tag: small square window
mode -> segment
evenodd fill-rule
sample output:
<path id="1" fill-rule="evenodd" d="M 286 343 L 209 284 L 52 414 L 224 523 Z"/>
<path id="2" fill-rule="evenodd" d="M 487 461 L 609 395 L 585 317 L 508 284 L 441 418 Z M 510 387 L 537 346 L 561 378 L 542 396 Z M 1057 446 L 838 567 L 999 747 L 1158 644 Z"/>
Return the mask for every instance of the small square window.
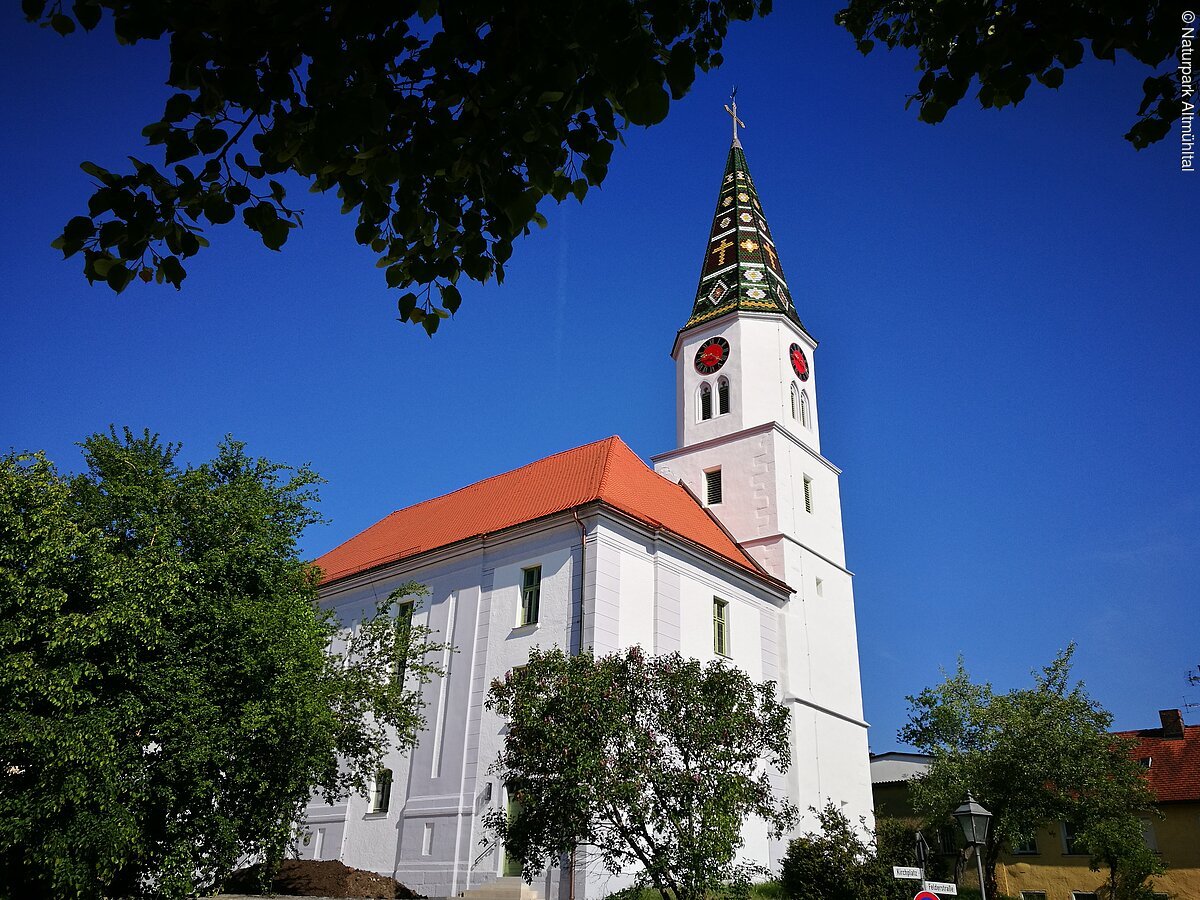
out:
<path id="1" fill-rule="evenodd" d="M 726 657 L 730 656 L 729 631 L 729 602 L 720 598 L 713 597 L 713 618 L 714 652 L 718 655 Z"/>
<path id="2" fill-rule="evenodd" d="M 706 491 L 706 499 L 709 506 L 720 504 L 722 501 L 722 477 L 720 468 L 705 473 Z"/>
<path id="3" fill-rule="evenodd" d="M 538 623 L 540 599 L 541 565 L 522 569 L 522 587 L 520 617 L 519 625 L 524 626 Z"/>

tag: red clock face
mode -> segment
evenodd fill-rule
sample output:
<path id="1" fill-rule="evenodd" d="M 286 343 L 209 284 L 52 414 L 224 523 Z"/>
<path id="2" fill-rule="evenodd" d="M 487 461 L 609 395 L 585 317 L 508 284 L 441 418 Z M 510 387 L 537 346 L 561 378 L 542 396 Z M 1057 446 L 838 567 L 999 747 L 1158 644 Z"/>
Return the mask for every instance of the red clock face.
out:
<path id="1" fill-rule="evenodd" d="M 801 381 L 807 381 L 809 378 L 809 365 L 805 354 L 800 345 L 793 343 L 790 348 L 789 352 L 791 364 L 796 374 Z"/>
<path id="2" fill-rule="evenodd" d="M 711 374 L 721 368 L 729 356 L 729 343 L 723 338 L 717 337 L 709 340 L 702 344 L 695 356 L 695 369 L 702 374 Z"/>

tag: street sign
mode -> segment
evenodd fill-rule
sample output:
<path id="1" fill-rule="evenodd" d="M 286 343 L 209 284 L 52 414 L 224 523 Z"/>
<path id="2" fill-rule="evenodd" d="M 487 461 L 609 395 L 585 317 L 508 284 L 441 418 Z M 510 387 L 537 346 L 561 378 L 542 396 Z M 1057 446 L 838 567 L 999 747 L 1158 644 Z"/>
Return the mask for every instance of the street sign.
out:
<path id="1" fill-rule="evenodd" d="M 897 879 L 901 879 L 922 881 L 924 877 L 922 868 L 910 867 L 893 866 L 893 877 Z"/>
<path id="2" fill-rule="evenodd" d="M 923 885 L 924 890 L 930 892 L 941 895 L 957 895 L 957 888 L 956 884 L 930 881 L 925 881 Z"/>
<path id="3" fill-rule="evenodd" d="M 922 890 L 914 896 L 914 900 L 939 900 L 937 895 L 926 890 Z"/>

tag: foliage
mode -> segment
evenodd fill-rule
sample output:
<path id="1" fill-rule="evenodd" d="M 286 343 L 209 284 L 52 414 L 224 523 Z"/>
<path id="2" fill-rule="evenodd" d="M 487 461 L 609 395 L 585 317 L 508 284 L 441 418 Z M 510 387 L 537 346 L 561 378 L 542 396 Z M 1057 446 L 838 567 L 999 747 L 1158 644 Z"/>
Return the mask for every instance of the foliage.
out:
<path id="1" fill-rule="evenodd" d="M 1096 891 L 1101 900 L 1153 900 L 1156 895 L 1152 881 L 1153 876 L 1162 874 L 1165 868 L 1158 855 L 1145 844 L 1141 820 L 1128 816 L 1112 816 L 1093 823 L 1085 829 L 1081 839 L 1091 854 L 1091 865 L 1094 870 L 1107 870 L 1107 881 Z"/>
<path id="2" fill-rule="evenodd" d="M 877 817 L 875 834 L 876 854 L 888 870 L 893 866 L 916 867 L 919 863 L 916 853 L 916 840 L 918 833 L 922 833 L 916 820 L 903 818 Z M 953 867 L 944 848 L 940 848 L 928 833 L 922 834 L 930 848 L 924 866 L 927 879 L 938 881 L 955 881 Z"/>
<path id="3" fill-rule="evenodd" d="M 350 641 L 347 658 L 327 651 L 338 624 L 314 608 L 318 572 L 297 557 L 296 539 L 314 521 L 317 475 L 248 456 L 242 444 L 227 438 L 211 462 L 181 469 L 178 446 L 126 431 L 94 435 L 83 442 L 87 473 L 62 477 L 42 454 L 10 454 L 0 459 L 0 713 L 0 896 L 181 897 L 216 886 L 242 855 L 278 861 L 314 788 L 332 797 L 363 787 L 378 766 L 388 738 L 409 745 L 423 722 L 417 693 L 410 687 L 429 677 L 427 633 L 396 622 L 389 599 Z M 410 689 L 388 678 L 398 658 L 407 661 Z"/>
<path id="4" fill-rule="evenodd" d="M 820 832 L 810 832 L 791 841 L 782 863 L 780 880 L 784 895 L 791 900 L 910 900 L 915 882 L 896 880 L 892 875 L 892 865 L 915 865 L 913 841 L 902 844 L 904 837 L 915 838 L 915 832 L 908 826 L 895 824 L 900 820 L 880 820 L 881 828 L 874 838 L 864 841 L 865 828 L 854 828 L 839 808 L 830 803 L 820 811 L 813 809 L 820 827 Z"/>
<path id="5" fill-rule="evenodd" d="M 783 773 L 790 763 L 789 712 L 776 700 L 774 683 L 755 684 L 743 671 L 715 660 L 706 665 L 677 653 L 649 657 L 638 647 L 596 659 L 590 654 L 567 656 L 561 650 L 532 651 L 528 665 L 492 683 L 487 704 L 509 722 L 504 748 L 495 767 L 519 807 L 512 819 L 498 809 L 484 819 L 514 857 L 521 859 L 527 880 L 584 843 L 612 873 L 640 866 L 643 878 L 666 898 L 692 900 L 717 891 L 730 879 L 748 887 L 749 872 L 734 865 L 744 820 L 751 814 L 762 818 L 779 835 L 796 821 L 796 808 L 773 795 L 769 768 Z"/>
<path id="6" fill-rule="evenodd" d="M 999 108 L 1022 101 L 1034 80 L 1055 90 L 1064 82 L 1065 72 L 1082 62 L 1087 41 L 1095 58 L 1113 61 L 1121 50 L 1152 71 L 1143 84 L 1143 98 L 1134 124 L 1125 136 L 1138 150 L 1164 137 L 1183 110 L 1183 98 L 1172 67 L 1162 72 L 1163 63 L 1174 58 L 1180 39 L 1179 6 L 1159 0 L 1133 4 L 1116 0 L 1040 0 L 1034 3 L 1011 0 L 981 3 L 974 0 L 847 0 L 847 4 L 834 18 L 853 35 L 862 54 L 870 53 L 877 40 L 889 48 L 917 48 L 921 75 L 909 103 L 918 102 L 920 120 L 937 124 L 965 95 L 975 81 L 979 82 L 978 99 L 983 108 Z"/>
<path id="7" fill-rule="evenodd" d="M 302 219 L 279 178 L 289 173 L 317 192 L 336 191 L 344 212 L 356 215 L 355 239 L 375 252 L 389 288 L 398 289 L 400 319 L 422 323 L 429 334 L 460 305 L 459 278 L 501 280 L 516 237 L 547 221 L 537 209 L 543 198 L 582 200 L 590 187 L 602 184 L 621 128 L 658 123 L 694 81 L 696 71 L 718 66 L 729 23 L 769 13 L 772 0 L 561 0 L 557 3 L 413 0 L 377 4 L 318 0 L 214 0 L 204 3 L 155 0 L 78 0 L 69 8 L 58 0 L 22 0 L 25 16 L 66 36 L 79 26 L 92 31 L 107 17 L 122 44 L 170 36 L 169 98 L 160 117 L 142 130 L 162 164 L 130 158 L 133 167 L 121 174 L 87 161 L 81 165 L 97 184 L 86 214 L 72 217 L 55 243 L 68 257 L 82 251 L 85 276 L 121 292 L 135 277 L 180 285 L 186 274 L 183 262 L 208 244 L 203 229 L 240 218 L 270 249 L 279 250 Z"/>
<path id="8" fill-rule="evenodd" d="M 970 794 L 993 814 L 983 857 L 989 896 L 994 894 L 996 860 L 1001 849 L 1028 840 L 1042 823 L 1061 820 L 1074 823 L 1085 845 L 1103 833 L 1118 843 L 1105 845 L 1109 854 L 1118 854 L 1118 846 L 1133 849 L 1133 834 L 1139 846 L 1143 840 L 1136 816 L 1152 809 L 1153 799 L 1142 770 L 1129 751 L 1129 742 L 1108 733 L 1112 716 L 1088 696 L 1082 683 L 1069 683 L 1073 644 L 1039 673 L 1034 672 L 1034 686 L 997 695 L 988 684 L 973 684 L 961 658 L 956 672 L 939 685 L 910 698 L 910 721 L 899 733 L 900 740 L 933 756 L 928 774 L 910 784 L 914 807 L 928 822 L 941 823 Z"/>

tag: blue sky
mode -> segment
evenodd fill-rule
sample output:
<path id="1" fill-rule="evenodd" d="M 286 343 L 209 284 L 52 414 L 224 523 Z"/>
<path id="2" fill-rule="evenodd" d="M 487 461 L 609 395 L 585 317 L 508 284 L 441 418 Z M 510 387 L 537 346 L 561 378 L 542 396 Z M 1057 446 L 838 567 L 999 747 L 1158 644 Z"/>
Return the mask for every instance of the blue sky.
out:
<path id="1" fill-rule="evenodd" d="M 840 467 L 848 562 L 855 574 L 864 695 L 873 751 L 894 749 L 909 695 L 934 682 L 963 653 L 972 672 L 1003 689 L 1020 684 L 1071 640 L 1078 643 L 1076 672 L 1123 729 L 1155 725 L 1157 710 L 1200 698 L 1183 677 L 1199 661 L 1200 483 L 1195 285 L 1197 176 L 1180 173 L 1178 134 L 1139 154 L 1121 139 L 1138 106 L 1143 70 L 1087 60 L 1057 92 L 1035 89 L 1018 109 L 981 111 L 970 97 L 937 128 L 920 124 L 903 99 L 915 86 L 914 57 L 880 52 L 863 59 L 831 21 L 839 3 L 788 4 L 764 21 L 732 27 L 723 68 L 703 77 L 660 127 L 627 131 L 602 191 L 545 211 L 552 224 L 519 243 L 503 286 L 465 285 L 462 311 L 433 339 L 395 321 L 394 298 L 332 198 L 302 194 L 307 225 L 274 254 L 238 225 L 212 231 L 212 248 L 193 261 L 183 290 L 136 284 L 120 297 L 87 282 L 48 245 L 91 193 L 80 160 L 120 167 L 167 96 L 163 45 L 118 46 L 107 33 L 62 38 L 23 24 L 14 6 L 0 17 L 0 157 L 8 184 L 0 227 L 0 448 L 42 448 L 66 470 L 80 466 L 76 440 L 111 423 L 153 428 L 200 460 L 229 432 L 265 457 L 311 465 L 328 480 L 321 507 L 332 522 L 305 535 L 304 551 L 316 556 L 395 509 L 586 441 L 618 433 L 643 458 L 674 447 L 672 340 L 689 313 L 728 143 L 727 92 L 737 82 L 745 148 L 802 320 L 820 342 L 822 449 Z"/>

